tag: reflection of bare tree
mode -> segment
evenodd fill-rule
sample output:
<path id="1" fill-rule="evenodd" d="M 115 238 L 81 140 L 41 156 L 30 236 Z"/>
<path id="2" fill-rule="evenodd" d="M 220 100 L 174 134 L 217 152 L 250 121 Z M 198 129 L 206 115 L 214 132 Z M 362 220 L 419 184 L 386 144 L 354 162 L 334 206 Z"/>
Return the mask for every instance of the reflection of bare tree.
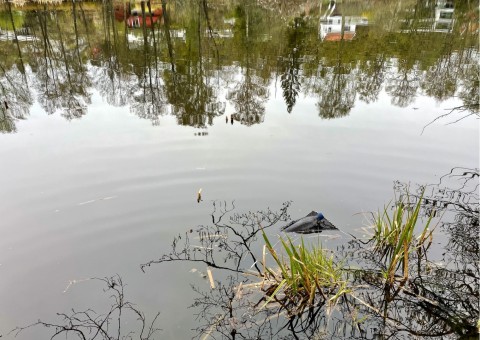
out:
<path id="1" fill-rule="evenodd" d="M 424 127 L 422 132 L 430 125 L 439 120 L 449 119 L 448 124 L 453 124 L 472 116 L 480 119 L 480 103 L 478 94 L 480 89 L 479 85 L 480 67 L 477 63 L 470 63 L 461 72 L 462 77 L 461 82 L 460 89 L 458 94 L 459 98 L 463 101 L 462 105 L 448 109 L 448 112 L 437 117 Z M 459 68 L 464 65 L 458 65 Z"/>
<path id="2" fill-rule="evenodd" d="M 171 42 L 167 39 L 167 45 L 171 66 L 171 70 L 164 73 L 165 88 L 167 100 L 172 106 L 172 112 L 177 118 L 179 124 L 200 127 L 213 124 L 213 118 L 224 113 L 225 107 L 225 103 L 217 100 L 219 88 L 215 84 L 210 74 L 211 72 L 210 43 L 217 47 L 212 35 L 205 36 L 205 26 L 210 30 L 210 25 L 208 15 L 208 10 L 206 0 L 199 3 L 195 3 L 195 15 L 187 28 L 189 34 L 187 35 L 188 59 L 174 61 Z M 167 37 L 170 33 L 167 30 Z"/>
<path id="3" fill-rule="evenodd" d="M 340 59 L 338 65 L 332 68 L 326 68 L 326 72 L 328 72 L 325 77 L 324 82 L 320 91 L 317 106 L 320 116 L 325 119 L 329 119 L 342 117 L 348 115 L 354 104 L 356 93 L 354 74 L 351 72 L 350 65 L 341 63 Z"/>
<path id="4" fill-rule="evenodd" d="M 242 280 L 237 277 L 229 276 L 225 282 L 216 282 L 216 287 L 209 291 L 205 292 L 193 287 L 194 291 L 198 293 L 198 296 L 193 303 L 192 307 L 196 309 L 197 318 L 202 324 L 196 328 L 197 336 L 195 337 L 204 339 L 209 336 L 215 339 L 219 337 L 223 339 L 274 339 L 275 333 L 271 317 L 273 313 L 265 309 L 259 312 L 256 308 L 254 300 L 254 296 L 257 291 L 249 285 L 247 280 Z"/>
<path id="5" fill-rule="evenodd" d="M 479 97 L 480 85 L 479 87 L 480 71 L 480 67 L 476 61 L 478 59 L 478 55 L 476 52 L 471 63 L 469 63 L 467 67 L 465 67 L 463 71 L 462 88 L 459 94 L 460 99 L 462 99 L 463 103 L 463 107 L 471 113 L 475 114 L 479 117 L 480 108 Z"/>
<path id="6" fill-rule="evenodd" d="M 130 99 L 129 95 L 129 91 L 134 85 L 135 81 L 135 77 L 124 73 L 117 69 L 110 68 L 110 63 L 104 63 L 92 69 L 92 81 L 95 87 L 108 104 L 114 106 L 123 106 L 127 105 Z"/>
<path id="7" fill-rule="evenodd" d="M 174 239 L 171 253 L 164 255 L 160 258 L 142 265 L 142 270 L 147 266 L 158 263 L 180 261 L 201 262 L 211 267 L 241 274 L 246 272 L 248 267 L 255 268 L 259 275 L 261 271 L 252 249 L 253 245 L 262 229 L 270 228 L 278 222 L 288 220 L 287 210 L 290 204 L 285 202 L 278 213 L 270 210 L 229 215 L 235 208 L 234 203 L 230 206 L 221 202 L 214 202 L 214 210 L 211 214 L 213 225 L 199 226 L 195 231 L 198 237 L 198 241 L 190 236 L 195 230 L 187 231 L 184 236 L 180 235 Z M 199 246 L 193 243 L 199 242 Z M 228 218 L 228 222 L 223 220 Z"/>
<path id="8" fill-rule="evenodd" d="M 386 91 L 392 98 L 391 100 L 392 104 L 401 107 L 405 107 L 412 103 L 415 100 L 416 94 L 420 84 L 420 77 L 419 73 L 420 71 L 415 68 L 409 68 L 408 66 L 409 60 L 398 60 L 398 69 L 396 73 L 390 74 L 387 78 Z"/>
<path id="9" fill-rule="evenodd" d="M 264 122 L 265 111 L 264 102 L 268 99 L 269 95 L 268 89 L 262 84 L 262 80 L 258 77 L 251 75 L 252 70 L 247 66 L 244 71 L 245 73 L 242 81 L 234 87 L 236 88 L 228 92 L 227 99 L 233 102 L 235 109 L 234 119 L 245 125 L 250 125 Z"/>
<path id="10" fill-rule="evenodd" d="M 157 73 L 158 71 L 151 63 L 147 61 L 145 56 L 145 62 L 142 74 L 141 74 L 135 87 L 131 88 L 129 96 L 131 100 L 130 110 L 140 118 L 151 120 L 154 125 L 159 125 L 159 116 L 166 114 L 166 107 L 164 90 L 163 85 L 160 84 L 160 74 Z"/>
<path id="11" fill-rule="evenodd" d="M 16 128 L 14 119 L 10 114 L 8 108 L 8 104 L 5 102 L 1 103 L 0 104 L 0 132 L 3 133 L 9 133 L 16 132 Z"/>
<path id="12" fill-rule="evenodd" d="M 324 78 L 322 83 L 317 89 L 319 96 L 317 106 L 320 117 L 327 119 L 338 118 L 348 115 L 354 104 L 356 92 L 355 76 L 353 70 L 353 66 L 349 63 L 342 60 L 344 56 L 345 42 L 343 38 L 338 44 L 335 63 L 333 67 L 323 67 L 321 72 Z"/>
<path id="13" fill-rule="evenodd" d="M 23 74 L 25 74 L 25 68 L 22 54 L 22 50 L 21 50 L 19 41 L 17 33 L 17 30 L 13 16 L 12 7 L 12 2 L 10 1 L 6 1 L 7 8 L 9 16 L 10 21 L 15 39 L 14 40 L 16 44 L 18 56 L 18 65 L 19 71 Z"/>
<path id="14" fill-rule="evenodd" d="M 114 19 L 114 12 L 112 6 L 112 2 L 103 2 L 102 9 L 103 39 L 102 43 L 92 47 L 92 64 L 95 66 L 91 68 L 93 85 L 106 100 L 109 105 L 116 106 L 124 106 L 128 104 L 130 100 L 130 88 L 133 88 L 136 80 L 135 76 L 130 73 L 122 63 L 121 56 L 127 56 L 133 53 L 129 50 L 128 41 L 125 35 L 125 41 L 121 41 Z"/>
<path id="15" fill-rule="evenodd" d="M 66 48 L 72 43 L 69 39 L 73 37 L 66 34 L 65 30 L 60 28 L 66 18 L 57 11 L 51 13 L 46 11 L 46 5 L 43 11 L 37 11 L 35 14 L 40 27 L 40 39 L 38 40 L 39 48 L 43 53 L 42 57 L 33 62 L 35 69 L 37 69 L 37 77 L 34 85 L 38 93 L 40 103 L 49 114 L 53 113 L 58 109 L 62 110 L 62 115 L 68 119 L 79 118 L 85 114 L 87 110 L 87 106 L 90 102 L 90 94 L 86 91 L 90 84 L 90 80 L 87 75 L 86 68 L 81 64 L 76 49 Z"/>
<path id="16" fill-rule="evenodd" d="M 15 120 L 19 119 L 23 119 L 28 116 L 30 107 L 34 101 L 28 84 L 24 60 L 17 33 L 17 29 L 13 15 L 11 2 L 7 1 L 6 6 L 10 23 L 14 34 L 16 47 L 15 60 L 17 62 L 9 67 L 6 63 L 7 59 L 7 54 L 0 56 L 0 132 L 5 133 L 16 132 Z M 7 52 L 10 58 L 13 57 L 12 53 L 13 49 Z"/>
<path id="17" fill-rule="evenodd" d="M 449 54 L 439 60 L 435 65 L 430 68 L 422 82 L 422 88 L 424 88 L 427 95 L 431 96 L 441 101 L 445 100 L 453 96 L 457 88 L 457 83 L 460 64 L 457 60 L 458 56 Z"/>
<path id="18" fill-rule="evenodd" d="M 157 34 L 152 24 L 150 31 L 145 24 L 142 26 L 143 40 L 143 66 L 139 75 L 138 85 L 131 90 L 130 96 L 133 100 L 129 109 L 141 118 L 150 120 L 155 125 L 159 125 L 159 116 L 166 114 L 166 108 L 164 88 L 160 81 L 161 77 L 158 63 Z M 141 9 L 143 20 L 145 23 L 147 12 L 151 17 L 152 13 L 150 1 L 141 1 Z"/>
<path id="19" fill-rule="evenodd" d="M 39 320 L 35 323 L 25 327 L 19 327 L 10 332 L 16 336 L 20 333 L 32 328 L 41 327 L 53 330 L 51 339 L 61 335 L 68 339 L 70 335 L 76 338 L 85 340 L 102 339 L 106 340 L 117 339 L 133 339 L 136 334 L 141 340 L 153 340 L 155 335 L 161 330 L 156 327 L 159 312 L 153 319 L 151 323 L 148 323 L 144 314 L 131 302 L 126 299 L 124 292 L 125 285 L 119 275 L 109 278 L 100 278 L 90 279 L 100 281 L 106 286 L 105 292 L 110 294 L 110 298 L 113 302 L 108 311 L 100 315 L 92 309 L 88 309 L 80 312 L 73 309 L 70 313 L 57 313 L 60 319 L 57 323 L 53 322 L 47 322 Z M 138 324 L 136 331 L 132 328 L 124 330 L 129 321 L 131 325 Z"/>
<path id="20" fill-rule="evenodd" d="M 28 116 L 30 107 L 33 102 L 32 94 L 31 93 L 26 80 L 26 75 L 20 72 L 15 66 L 7 71 L 1 63 L 0 66 L 0 132 L 12 132 L 16 131 L 15 120 L 19 119 L 23 119 Z"/>
<path id="21" fill-rule="evenodd" d="M 217 96 L 215 87 L 209 84 L 207 78 L 203 76 L 199 65 L 188 65 L 188 74 L 170 73 L 166 78 L 168 90 L 169 101 L 172 105 L 173 113 L 177 118 L 179 124 L 184 125 L 188 125 L 196 127 L 204 127 L 213 124 L 213 118 L 222 114 L 225 109 L 225 104 L 215 100 Z M 177 67 L 178 73 L 181 68 Z"/>
<path id="22" fill-rule="evenodd" d="M 237 7 L 237 19 L 235 37 L 243 55 L 240 58 L 242 79 L 234 84 L 234 88 L 229 90 L 227 97 L 233 104 L 235 108 L 235 112 L 232 116 L 234 120 L 238 121 L 242 124 L 249 125 L 255 124 L 263 122 L 265 114 L 264 102 L 268 99 L 269 94 L 266 81 L 260 77 L 255 66 L 256 56 L 253 52 L 254 44 L 254 37 L 260 33 L 252 22 L 255 17 L 251 2 L 244 2 L 242 6 Z"/>
<path id="23" fill-rule="evenodd" d="M 386 58 L 384 54 L 380 53 L 371 60 L 362 61 L 358 67 L 358 73 L 356 79 L 357 91 L 361 100 L 367 103 L 375 102 L 378 98 L 382 85 L 384 81 L 386 68 Z"/>
<path id="24" fill-rule="evenodd" d="M 227 96 L 227 99 L 232 101 L 235 107 L 235 114 L 233 115 L 234 119 L 246 125 L 250 125 L 263 122 L 265 113 L 265 109 L 264 104 L 269 95 L 268 90 L 261 82 L 260 78 L 251 75 L 251 71 L 247 66 L 243 80 L 243 81 L 236 85 L 234 90 L 230 91 Z"/>
<path id="25" fill-rule="evenodd" d="M 161 93 L 156 90 L 152 91 L 149 87 L 142 86 L 141 90 L 136 93 L 132 93 L 132 101 L 130 107 L 131 112 L 132 112 L 140 118 L 150 120 L 154 126 L 161 124 L 159 118 L 166 113 L 164 104 L 161 98 Z"/>

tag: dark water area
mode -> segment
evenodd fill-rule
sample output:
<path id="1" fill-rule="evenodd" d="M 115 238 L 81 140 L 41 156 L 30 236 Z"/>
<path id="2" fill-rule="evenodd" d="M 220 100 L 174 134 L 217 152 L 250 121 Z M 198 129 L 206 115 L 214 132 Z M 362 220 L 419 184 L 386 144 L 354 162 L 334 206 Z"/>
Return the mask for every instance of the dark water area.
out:
<path id="1" fill-rule="evenodd" d="M 199 296 L 190 286 L 209 292 L 206 264 L 181 261 L 152 265 L 143 272 L 139 266 L 170 252 L 174 237 L 211 222 L 216 202 L 234 203 L 236 212 L 279 210 L 286 201 L 291 218 L 300 218 L 313 210 L 320 211 L 340 229 L 305 238 L 335 251 L 353 238 L 366 235 L 369 214 L 390 204 L 401 182 L 415 189 L 422 185 L 448 186 L 478 202 L 478 175 L 469 182 L 467 195 L 459 183 L 479 166 L 479 94 L 478 1 L 408 1 L 398 2 L 367 1 L 336 4 L 293 1 L 290 7 L 277 6 L 270 1 L 209 1 L 185 1 L 151 2 L 151 16 L 147 5 L 104 2 L 27 3 L 20 8 L 9 2 L 0 3 L 0 336 L 13 337 L 9 330 L 41 320 L 56 323 L 56 314 L 91 309 L 104 314 L 112 305 L 104 282 L 87 279 L 120 276 L 125 284 L 125 294 L 151 321 L 159 311 L 156 326 L 161 329 L 152 339 L 233 338 L 229 332 L 204 334 L 196 308 L 188 308 Z M 437 228 L 431 261 L 439 262 L 457 235 L 450 228 Z M 327 321 L 318 332 L 297 334 L 300 339 L 330 334 L 332 338 L 351 338 Z M 53 329 L 32 327 L 19 333 L 17 339 L 50 339 Z M 259 338 L 294 338 L 287 328 L 283 334 L 263 333 Z M 457 220 L 457 210 L 447 212 L 441 220 L 448 224 Z M 267 231 L 271 238 L 280 233 L 281 221 Z M 128 317 L 123 329 L 135 328 L 136 315 Z M 213 270 L 216 280 L 227 279 L 223 271 Z M 261 244 L 254 247 L 261 254 Z"/>

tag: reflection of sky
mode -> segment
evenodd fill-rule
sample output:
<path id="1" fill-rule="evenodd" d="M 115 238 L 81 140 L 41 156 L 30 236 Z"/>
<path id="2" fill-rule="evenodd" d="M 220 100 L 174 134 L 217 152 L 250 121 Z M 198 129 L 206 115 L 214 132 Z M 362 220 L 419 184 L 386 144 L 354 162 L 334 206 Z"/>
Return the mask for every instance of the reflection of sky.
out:
<path id="1" fill-rule="evenodd" d="M 184 309 L 190 302 L 188 265 L 153 267 L 145 276 L 140 273 L 137 265 L 168 251 L 173 235 L 201 223 L 208 223 L 212 199 L 235 200 L 239 211 L 280 207 L 281 201 L 292 200 L 291 217 L 300 217 L 313 210 L 320 210 L 343 231 L 349 232 L 362 224 L 364 219 L 358 212 L 376 210 L 393 198 L 393 180 L 399 180 L 417 184 L 432 183 L 455 166 L 474 167 L 479 164 L 478 125 L 472 118 L 446 127 L 443 120 L 430 126 L 421 134 L 423 126 L 459 102 L 452 99 L 439 104 L 430 98 L 418 96 L 413 104 L 404 109 L 392 106 L 390 96 L 381 91 L 378 101 L 372 104 L 357 102 L 347 117 L 322 121 L 318 115 L 317 98 L 299 96 L 291 114 L 287 113 L 281 89 L 270 86 L 264 123 L 247 127 L 235 122 L 226 124 L 224 116 L 216 117 L 206 136 L 195 136 L 198 129 L 176 125 L 176 117 L 162 116 L 158 127 L 130 113 L 128 107 L 109 107 L 95 91 L 87 115 L 78 120 L 67 121 L 57 114 L 48 116 L 35 103 L 28 120 L 17 122 L 17 134 L 0 135 L 0 157 L 2 161 L 0 222 L 0 272 L 3 279 L 0 283 L 0 326 L 12 326 L 49 316 L 87 298 L 91 291 L 79 287 L 68 294 L 61 294 L 68 280 L 119 273 L 127 282 L 132 299 L 150 312 L 162 310 L 160 327 L 165 329 L 165 338 L 186 338 L 182 321 L 190 322 L 190 312 Z M 204 201 L 196 204 L 196 193 L 201 187 Z M 229 117 L 235 110 L 228 102 L 226 112 Z"/>

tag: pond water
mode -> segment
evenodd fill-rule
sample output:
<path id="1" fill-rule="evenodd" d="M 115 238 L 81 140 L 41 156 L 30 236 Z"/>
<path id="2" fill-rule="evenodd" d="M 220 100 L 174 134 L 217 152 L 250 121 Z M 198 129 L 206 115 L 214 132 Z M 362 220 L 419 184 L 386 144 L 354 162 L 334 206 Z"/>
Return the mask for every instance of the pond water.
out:
<path id="1" fill-rule="evenodd" d="M 198 274 L 207 268 L 181 262 L 152 266 L 143 273 L 139 266 L 170 251 L 173 236 L 210 221 L 214 199 L 234 203 L 238 212 L 280 208 L 283 202 L 292 201 L 289 212 L 293 219 L 319 209 L 345 234 L 358 232 L 367 221 L 363 212 L 376 211 L 392 200 L 394 180 L 419 185 L 435 183 L 454 167 L 475 168 L 479 163 L 478 89 L 478 1 L 460 2 L 437 18 L 439 7 L 426 1 L 405 1 L 402 5 L 364 2 L 333 6 L 292 2 L 293 12 L 274 7 L 269 1 L 212 1 L 169 1 L 166 13 L 151 27 L 131 27 L 126 8 L 114 3 L 66 2 L 60 5 L 28 4 L 20 8 L 5 2 L 0 13 L 0 132 L 0 334 L 39 320 L 53 320 L 57 312 L 103 305 L 102 285 L 86 278 L 121 275 L 129 298 L 150 318 L 159 310 L 159 339 L 186 339 L 196 335 L 194 310 L 188 308 L 195 294 L 190 287 L 191 282 L 207 290 L 210 284 Z M 37 339 L 49 330 L 34 328 L 20 333 L 20 339 Z M 152 2 L 152 10 L 161 9 L 161 3 Z M 325 237 L 327 248 L 337 244 Z"/>

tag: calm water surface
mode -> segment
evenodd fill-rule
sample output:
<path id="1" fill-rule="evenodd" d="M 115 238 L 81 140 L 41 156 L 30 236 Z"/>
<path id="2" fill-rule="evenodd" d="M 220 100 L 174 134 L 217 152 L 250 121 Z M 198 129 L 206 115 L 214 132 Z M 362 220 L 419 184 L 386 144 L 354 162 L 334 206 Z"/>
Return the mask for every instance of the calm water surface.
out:
<path id="1" fill-rule="evenodd" d="M 453 167 L 476 168 L 479 163 L 479 127 L 475 115 L 447 126 L 478 108 L 478 29 L 468 24 L 475 5 L 455 8 L 455 22 L 444 22 L 429 33 L 421 27 L 424 19 L 434 17 L 435 8 L 416 6 L 381 9 L 366 4 L 339 8 L 319 24 L 318 7 L 301 17 L 249 4 L 210 4 L 208 19 L 195 3 L 184 6 L 171 2 L 169 21 L 160 20 L 154 29 L 128 28 L 113 6 L 86 2 L 82 5 L 4 7 L 0 15 L 0 97 L 9 107 L 1 112 L 0 157 L 0 335 L 19 325 L 54 319 L 57 312 L 105 305 L 101 284 L 87 281 L 68 286 L 70 281 L 119 274 L 125 279 L 128 298 L 151 316 L 160 311 L 161 339 L 184 339 L 196 335 L 189 329 L 197 327 L 190 304 L 194 295 L 189 283 L 208 289 L 208 283 L 187 263 L 155 266 L 142 273 L 139 265 L 168 252 L 174 236 L 200 224 L 209 223 L 213 200 L 235 201 L 238 212 L 280 207 L 283 202 L 292 200 L 291 217 L 300 217 L 313 210 L 320 210 L 345 233 L 355 233 L 367 222 L 361 212 L 376 211 L 392 199 L 394 180 L 415 184 L 435 183 Z M 344 14 L 355 34 L 340 41 L 334 35 L 336 14 Z M 25 339 L 40 339 L 40 328 L 20 334 Z M 458 107 L 454 112 L 423 129 L 428 123 Z M 204 199 L 197 204 L 199 188 Z"/>

